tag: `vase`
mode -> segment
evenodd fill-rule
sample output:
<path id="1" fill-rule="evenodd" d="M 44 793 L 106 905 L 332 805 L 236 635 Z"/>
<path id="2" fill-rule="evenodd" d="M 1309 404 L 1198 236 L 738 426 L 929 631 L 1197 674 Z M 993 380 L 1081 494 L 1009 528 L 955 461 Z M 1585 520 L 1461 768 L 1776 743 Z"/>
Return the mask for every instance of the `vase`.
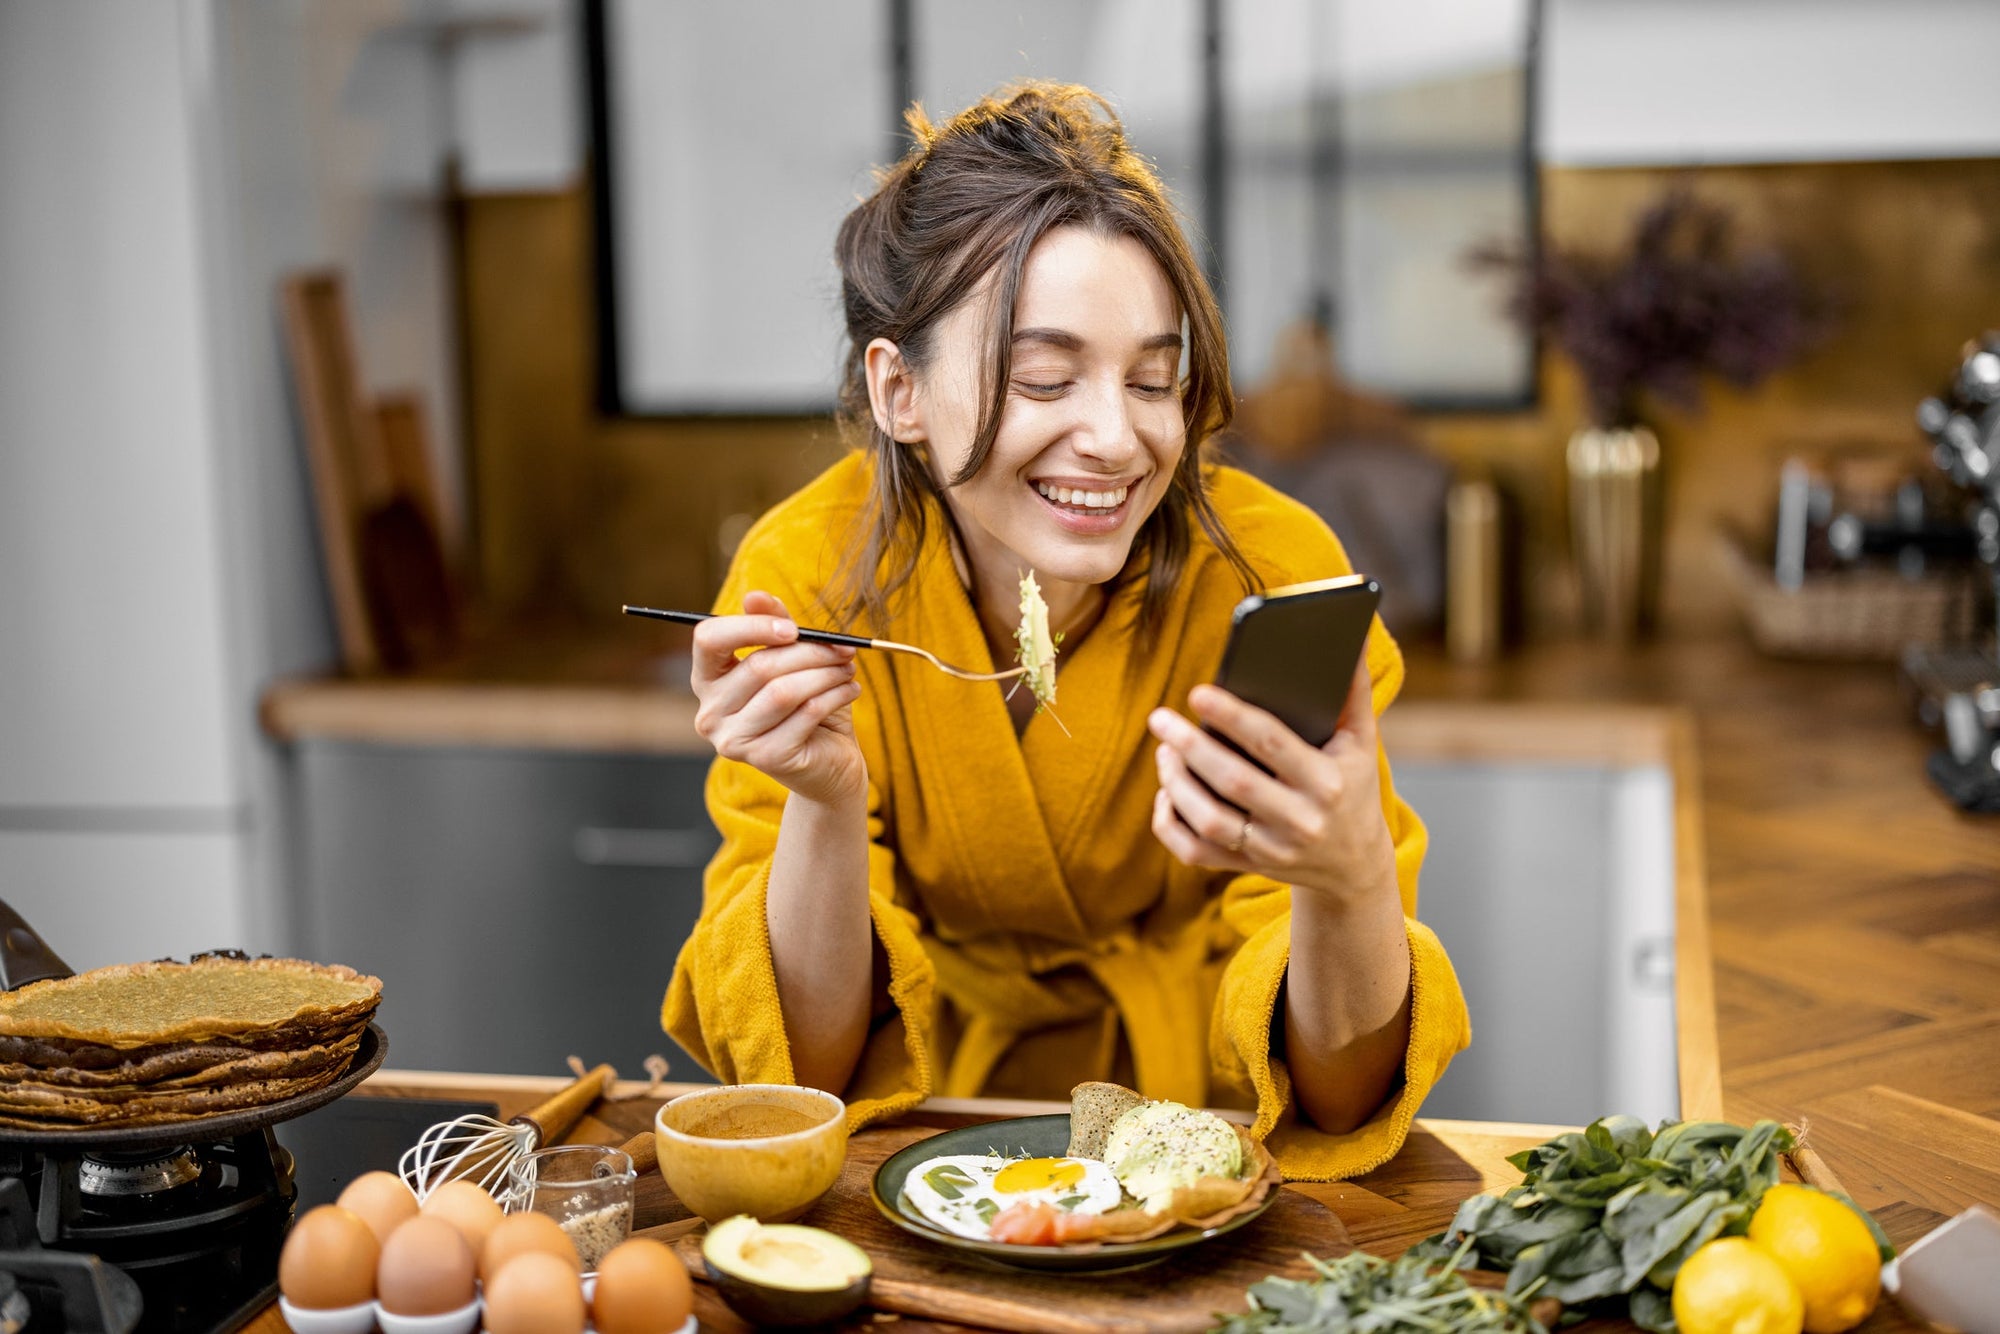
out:
<path id="1" fill-rule="evenodd" d="M 1653 431 L 1642 425 L 1606 428 L 1586 427 L 1574 433 L 1567 445 L 1572 547 L 1579 575 L 1581 620 L 1586 633 L 1625 643 L 1651 631 L 1657 622 L 1660 589 L 1662 506 L 1659 442 Z"/>

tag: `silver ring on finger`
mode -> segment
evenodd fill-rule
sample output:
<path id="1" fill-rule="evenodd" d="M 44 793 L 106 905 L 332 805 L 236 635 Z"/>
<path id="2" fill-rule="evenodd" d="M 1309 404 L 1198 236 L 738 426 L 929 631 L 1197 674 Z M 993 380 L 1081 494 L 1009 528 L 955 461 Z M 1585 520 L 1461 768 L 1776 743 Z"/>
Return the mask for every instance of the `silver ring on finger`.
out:
<path id="1" fill-rule="evenodd" d="M 1252 820 L 1246 816 L 1241 827 L 1232 841 L 1226 845 L 1226 850 L 1233 855 L 1241 854 L 1246 844 L 1252 828 Z"/>

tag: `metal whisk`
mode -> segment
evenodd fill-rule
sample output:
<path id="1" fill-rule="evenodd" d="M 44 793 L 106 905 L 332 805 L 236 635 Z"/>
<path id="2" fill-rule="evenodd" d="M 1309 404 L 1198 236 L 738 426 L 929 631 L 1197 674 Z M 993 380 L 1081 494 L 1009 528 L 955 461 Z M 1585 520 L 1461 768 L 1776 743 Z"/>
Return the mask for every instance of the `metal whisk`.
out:
<path id="1" fill-rule="evenodd" d="M 606 1063 L 588 1071 L 542 1104 L 504 1123 L 484 1115 L 467 1115 L 431 1126 L 399 1160 L 398 1172 L 420 1202 L 445 1182 L 464 1178 L 483 1188 L 512 1213 L 516 1205 L 510 1201 L 513 1165 L 537 1148 L 560 1140 L 616 1079 L 615 1069 Z"/>

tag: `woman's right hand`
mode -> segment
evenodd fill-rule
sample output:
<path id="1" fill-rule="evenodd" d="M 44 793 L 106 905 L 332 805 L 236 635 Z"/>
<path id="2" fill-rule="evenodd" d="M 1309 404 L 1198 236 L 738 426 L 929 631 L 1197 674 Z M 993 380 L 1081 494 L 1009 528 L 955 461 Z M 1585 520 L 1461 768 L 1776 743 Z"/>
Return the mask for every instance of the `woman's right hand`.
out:
<path id="1" fill-rule="evenodd" d="M 866 768 L 848 708 L 860 692 L 852 647 L 797 642 L 797 628 L 780 599 L 760 590 L 746 594 L 743 615 L 718 615 L 694 628 L 692 688 L 699 701 L 695 729 L 724 757 L 749 764 L 804 798 L 830 804 L 865 792 Z M 738 652 L 753 646 L 759 650 L 739 659 Z"/>

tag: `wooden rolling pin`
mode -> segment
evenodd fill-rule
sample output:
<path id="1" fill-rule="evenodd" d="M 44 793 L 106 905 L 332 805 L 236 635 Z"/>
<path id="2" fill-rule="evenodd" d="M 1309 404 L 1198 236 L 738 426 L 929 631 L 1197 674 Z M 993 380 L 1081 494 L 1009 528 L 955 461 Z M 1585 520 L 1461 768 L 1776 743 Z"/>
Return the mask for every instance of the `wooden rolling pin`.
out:
<path id="1" fill-rule="evenodd" d="M 582 1073 L 569 1085 L 539 1105 L 510 1119 L 509 1124 L 527 1127 L 535 1132 L 535 1148 L 556 1145 L 572 1129 L 585 1113 L 612 1085 L 617 1074 L 610 1064 L 601 1064 Z"/>

